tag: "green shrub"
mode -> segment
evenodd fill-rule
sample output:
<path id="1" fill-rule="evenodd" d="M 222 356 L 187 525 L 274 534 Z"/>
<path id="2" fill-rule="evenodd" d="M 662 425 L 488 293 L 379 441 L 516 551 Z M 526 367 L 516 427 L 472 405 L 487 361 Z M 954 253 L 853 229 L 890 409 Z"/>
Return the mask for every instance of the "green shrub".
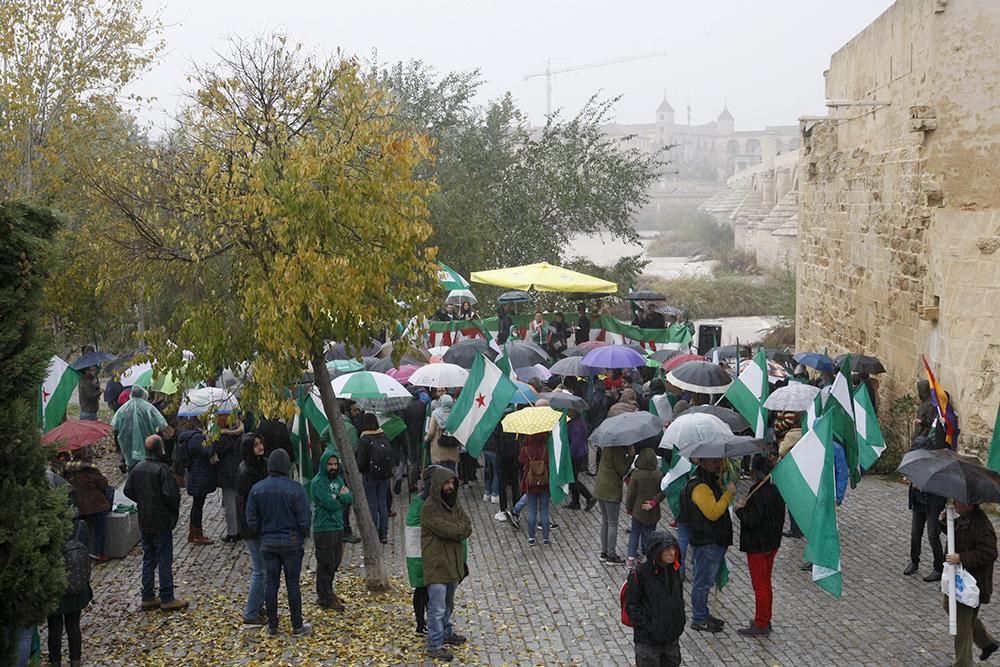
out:
<path id="1" fill-rule="evenodd" d="M 795 313 L 795 273 L 781 270 L 768 272 L 760 276 L 729 275 L 686 277 L 667 280 L 644 280 L 644 286 L 667 295 L 667 303 L 675 307 L 688 310 L 692 318 L 706 318 L 748 316 L 776 316 L 793 320 Z"/>

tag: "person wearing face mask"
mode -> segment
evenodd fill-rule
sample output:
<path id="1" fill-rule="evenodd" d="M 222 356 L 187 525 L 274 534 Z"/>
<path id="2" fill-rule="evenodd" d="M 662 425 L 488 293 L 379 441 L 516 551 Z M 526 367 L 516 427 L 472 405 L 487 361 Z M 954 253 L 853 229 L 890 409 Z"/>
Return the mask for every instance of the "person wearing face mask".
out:
<path id="1" fill-rule="evenodd" d="M 312 498 L 314 507 L 313 522 L 313 537 L 317 562 L 316 577 L 317 605 L 322 608 L 344 611 L 345 607 L 333 588 L 334 578 L 339 567 L 343 556 L 344 518 L 345 509 L 349 507 L 353 500 L 352 495 L 343 478 L 340 467 L 339 458 L 335 451 L 326 448 L 320 460 L 319 470 L 311 482 Z"/>

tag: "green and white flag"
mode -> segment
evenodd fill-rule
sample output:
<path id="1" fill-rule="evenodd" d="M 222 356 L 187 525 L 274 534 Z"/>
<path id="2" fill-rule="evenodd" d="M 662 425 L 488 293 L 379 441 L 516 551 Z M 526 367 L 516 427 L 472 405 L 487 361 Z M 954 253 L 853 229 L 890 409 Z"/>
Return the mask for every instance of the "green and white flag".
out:
<path id="1" fill-rule="evenodd" d="M 680 495 L 692 472 L 694 467 L 688 459 L 681 455 L 679 450 L 673 448 L 667 471 L 661 482 L 661 491 L 663 491 L 668 504 L 675 519 L 680 515 Z"/>
<path id="2" fill-rule="evenodd" d="M 569 494 L 569 487 L 575 480 L 569 443 L 567 420 L 566 414 L 564 413 L 551 431 L 549 446 L 549 491 L 551 502 L 555 505 L 559 504 Z"/>
<path id="3" fill-rule="evenodd" d="M 445 428 L 450 433 L 465 446 L 470 456 L 477 458 L 488 438 L 502 418 L 505 410 L 516 390 L 515 384 L 492 362 L 480 353 L 474 361 L 468 378 L 452 410 Z"/>
<path id="4" fill-rule="evenodd" d="M 854 412 L 854 406 L 853 391 L 851 383 L 851 361 L 849 355 L 844 358 L 837 376 L 831 388 L 830 396 L 825 405 L 823 415 L 829 414 L 832 419 L 833 436 L 844 448 L 848 466 L 851 488 L 855 487 L 860 480 L 859 453 Z"/>
<path id="5" fill-rule="evenodd" d="M 50 361 L 45 379 L 39 389 L 39 413 L 38 418 L 44 432 L 48 432 L 63 422 L 70 399 L 80 380 L 80 374 L 69 366 L 69 364 L 57 356 L 53 356 Z"/>
<path id="6" fill-rule="evenodd" d="M 500 348 L 500 353 L 496 358 L 495 365 L 513 382 L 517 382 L 517 377 L 515 371 L 512 366 L 509 356 L 509 342 Z"/>
<path id="7" fill-rule="evenodd" d="M 812 429 L 813 425 L 822 413 L 829 396 L 829 389 L 825 389 L 816 394 L 814 400 L 805 413 L 801 423 L 803 435 Z"/>
<path id="8" fill-rule="evenodd" d="M 833 417 L 827 414 L 817 420 L 812 428 L 774 468 L 771 475 L 793 517 L 807 539 L 804 559 L 813 564 L 813 582 L 836 598 L 841 596 L 842 586 L 839 530 L 837 525 L 833 437 Z"/>
<path id="9" fill-rule="evenodd" d="M 766 354 L 764 348 L 760 348 L 751 363 L 746 364 L 744 369 L 730 386 L 725 393 L 725 397 L 742 416 L 747 419 L 754 430 L 754 437 L 763 439 L 768 419 L 768 411 L 763 406 L 764 401 L 769 397 L 769 391 Z"/>
<path id="10" fill-rule="evenodd" d="M 866 385 L 861 383 L 854 394 L 854 412 L 859 453 L 859 464 L 866 470 L 871 468 L 882 454 L 886 447 L 874 407 L 867 390 Z"/>
<path id="11" fill-rule="evenodd" d="M 470 285 L 459 273 L 447 265 L 439 261 L 438 264 L 438 280 L 443 290 L 448 291 L 463 289 L 469 289 Z"/>

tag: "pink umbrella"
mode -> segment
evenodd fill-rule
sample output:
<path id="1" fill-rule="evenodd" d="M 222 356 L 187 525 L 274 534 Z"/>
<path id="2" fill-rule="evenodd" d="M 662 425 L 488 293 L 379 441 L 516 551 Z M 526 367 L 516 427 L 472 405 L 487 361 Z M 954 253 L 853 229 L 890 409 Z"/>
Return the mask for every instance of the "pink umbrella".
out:
<path id="1" fill-rule="evenodd" d="M 68 452 L 86 447 L 95 443 L 107 436 L 111 431 L 110 424 L 94 421 L 70 420 L 64 423 L 45 434 L 42 439 L 44 444 L 59 443 L 59 452 Z"/>
<path id="2" fill-rule="evenodd" d="M 590 340 L 575 346 L 581 349 L 588 350 L 592 350 L 609 345 L 610 344 L 603 341 L 594 340 Z"/>
<path id="3" fill-rule="evenodd" d="M 388 375 L 397 381 L 402 384 L 407 384 L 412 374 L 421 367 L 410 364 L 405 364 L 396 369 L 390 369 L 387 373 Z"/>

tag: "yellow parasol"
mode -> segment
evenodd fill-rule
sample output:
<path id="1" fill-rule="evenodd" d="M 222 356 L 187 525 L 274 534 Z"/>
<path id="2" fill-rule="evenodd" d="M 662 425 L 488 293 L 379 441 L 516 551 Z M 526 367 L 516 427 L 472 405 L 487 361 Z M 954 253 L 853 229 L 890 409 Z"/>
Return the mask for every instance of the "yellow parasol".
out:
<path id="1" fill-rule="evenodd" d="M 542 262 L 535 264 L 476 272 L 472 273 L 470 277 L 472 282 L 502 287 L 517 290 L 527 290 L 531 289 L 548 292 L 581 292 L 613 294 L 618 291 L 618 284 L 547 263 Z"/>
<path id="2" fill-rule="evenodd" d="M 528 435 L 547 432 L 551 431 L 560 418 L 562 414 L 548 406 L 537 406 L 524 408 L 505 416 L 502 421 L 503 430 L 507 432 Z"/>

